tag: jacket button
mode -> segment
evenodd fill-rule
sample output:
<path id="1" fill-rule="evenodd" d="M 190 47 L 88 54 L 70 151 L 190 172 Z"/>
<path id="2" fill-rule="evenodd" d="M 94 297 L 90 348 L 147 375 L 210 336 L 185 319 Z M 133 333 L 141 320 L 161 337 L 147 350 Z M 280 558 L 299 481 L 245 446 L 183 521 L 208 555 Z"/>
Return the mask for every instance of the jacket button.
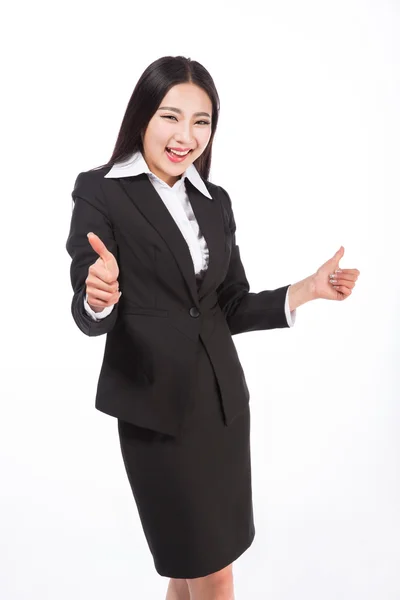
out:
<path id="1" fill-rule="evenodd" d="M 191 307 L 189 313 L 191 317 L 198 317 L 200 314 L 199 310 L 195 307 Z"/>

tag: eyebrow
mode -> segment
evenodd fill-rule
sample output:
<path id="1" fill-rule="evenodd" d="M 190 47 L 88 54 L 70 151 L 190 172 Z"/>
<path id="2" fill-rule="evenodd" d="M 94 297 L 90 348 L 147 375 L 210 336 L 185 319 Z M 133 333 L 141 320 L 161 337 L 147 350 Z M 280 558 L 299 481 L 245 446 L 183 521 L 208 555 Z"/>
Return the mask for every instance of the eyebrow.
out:
<path id="1" fill-rule="evenodd" d="M 182 114 L 182 110 L 178 108 L 172 107 L 164 106 L 162 107 L 161 107 L 157 110 L 169 110 L 173 112 L 175 112 L 179 114 Z M 206 112 L 197 112 L 193 114 L 195 115 L 193 116 L 206 116 L 210 118 L 212 117 Z"/>

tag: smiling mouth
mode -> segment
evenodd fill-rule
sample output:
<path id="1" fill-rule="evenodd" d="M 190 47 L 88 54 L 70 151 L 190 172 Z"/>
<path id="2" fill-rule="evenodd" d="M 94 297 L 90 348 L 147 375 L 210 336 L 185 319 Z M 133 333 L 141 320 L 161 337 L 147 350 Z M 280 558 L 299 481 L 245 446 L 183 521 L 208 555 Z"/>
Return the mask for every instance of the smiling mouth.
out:
<path id="1" fill-rule="evenodd" d="M 186 162 L 187 158 L 191 154 L 192 150 L 189 151 L 182 155 L 177 154 L 175 151 L 173 151 L 167 147 L 166 146 L 165 151 L 166 155 L 170 163 L 176 164 L 180 164 Z"/>
<path id="2" fill-rule="evenodd" d="M 181 152 L 170 149 L 172 148 L 166 147 L 166 151 L 170 154 L 174 156 L 176 156 L 180 158 L 183 158 L 188 155 L 193 151 L 191 150 L 189 150 L 185 152 Z"/>

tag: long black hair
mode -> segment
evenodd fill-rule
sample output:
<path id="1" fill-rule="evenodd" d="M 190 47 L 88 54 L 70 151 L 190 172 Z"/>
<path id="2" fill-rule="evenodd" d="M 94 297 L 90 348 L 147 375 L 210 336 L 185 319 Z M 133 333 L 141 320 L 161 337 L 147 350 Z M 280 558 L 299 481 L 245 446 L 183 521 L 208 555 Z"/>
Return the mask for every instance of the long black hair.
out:
<path id="1" fill-rule="evenodd" d="M 183 83 L 193 83 L 203 89 L 208 95 L 212 104 L 212 125 L 211 135 L 206 149 L 193 163 L 203 179 L 208 180 L 210 171 L 212 154 L 212 145 L 217 127 L 220 106 L 218 94 L 213 80 L 209 72 L 198 62 L 182 56 L 165 56 L 156 60 L 147 67 L 139 79 L 133 91 L 125 112 L 112 156 L 106 164 L 96 169 L 112 165 L 125 159 L 135 151 L 143 152 L 142 138 L 149 122 L 155 113 L 164 97 L 173 86 Z"/>

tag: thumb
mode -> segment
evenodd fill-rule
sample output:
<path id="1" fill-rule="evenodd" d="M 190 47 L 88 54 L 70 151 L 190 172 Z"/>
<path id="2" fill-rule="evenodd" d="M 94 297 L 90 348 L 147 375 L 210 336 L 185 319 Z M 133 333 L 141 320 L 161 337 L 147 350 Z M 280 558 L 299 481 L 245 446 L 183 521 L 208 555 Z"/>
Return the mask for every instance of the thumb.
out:
<path id="1" fill-rule="evenodd" d="M 90 231 L 87 235 L 90 244 L 94 251 L 102 258 L 104 262 L 107 262 L 114 258 L 113 254 L 110 252 L 102 241 L 97 235 Z"/>
<path id="2" fill-rule="evenodd" d="M 344 248 L 342 245 L 340 248 L 335 254 L 333 258 L 338 261 L 343 257 L 344 253 Z"/>

